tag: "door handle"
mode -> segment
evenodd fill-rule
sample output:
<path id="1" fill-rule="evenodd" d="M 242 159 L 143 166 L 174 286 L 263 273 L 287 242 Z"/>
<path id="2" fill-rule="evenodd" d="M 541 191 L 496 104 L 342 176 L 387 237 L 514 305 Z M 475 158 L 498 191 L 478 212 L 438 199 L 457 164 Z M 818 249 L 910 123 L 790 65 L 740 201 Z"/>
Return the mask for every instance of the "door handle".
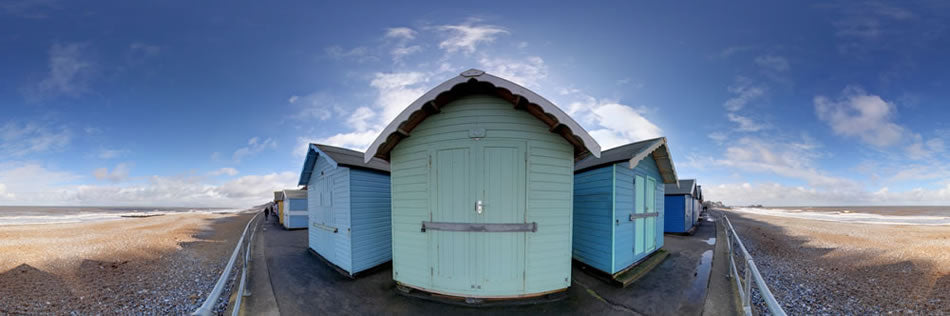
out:
<path id="1" fill-rule="evenodd" d="M 479 214 L 479 215 L 483 213 L 484 209 L 484 205 L 482 201 L 480 200 L 479 199 L 476 203 L 475 208 L 476 213 Z"/>

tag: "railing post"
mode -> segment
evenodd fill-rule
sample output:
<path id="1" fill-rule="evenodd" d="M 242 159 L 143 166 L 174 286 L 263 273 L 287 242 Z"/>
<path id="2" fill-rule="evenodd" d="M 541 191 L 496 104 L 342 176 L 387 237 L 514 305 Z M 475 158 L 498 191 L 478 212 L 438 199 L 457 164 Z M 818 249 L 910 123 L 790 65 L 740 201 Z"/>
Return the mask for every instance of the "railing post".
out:
<path id="1" fill-rule="evenodd" d="M 752 279 L 750 266 L 751 258 L 746 258 L 745 263 L 745 278 L 744 283 L 745 281 L 744 294 L 745 296 L 743 301 L 743 305 L 747 307 L 751 307 L 751 283 Z"/>

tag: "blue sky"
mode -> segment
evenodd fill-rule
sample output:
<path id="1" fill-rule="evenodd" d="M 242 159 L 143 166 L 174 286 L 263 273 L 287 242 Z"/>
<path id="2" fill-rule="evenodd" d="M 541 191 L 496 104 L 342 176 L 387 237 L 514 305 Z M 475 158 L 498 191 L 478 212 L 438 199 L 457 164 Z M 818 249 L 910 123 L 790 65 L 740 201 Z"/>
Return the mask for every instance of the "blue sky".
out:
<path id="1" fill-rule="evenodd" d="M 79 5 L 52 0 L 0 1 L 0 201 L 4 205 L 155 205 L 246 206 L 268 200 L 273 189 L 295 186 L 308 141 L 364 149 L 393 117 L 425 91 L 471 67 L 515 81 L 553 101 L 583 125 L 605 148 L 656 136 L 667 136 L 680 178 L 698 178 L 709 198 L 735 204 L 807 205 L 900 204 L 950 204 L 950 130 L 946 100 L 950 97 L 949 5 L 939 2 L 700 3 L 689 6 L 647 3 L 586 4 L 512 3 L 323 4 L 308 2 L 265 3 L 203 2 L 150 3 L 106 2 Z"/>

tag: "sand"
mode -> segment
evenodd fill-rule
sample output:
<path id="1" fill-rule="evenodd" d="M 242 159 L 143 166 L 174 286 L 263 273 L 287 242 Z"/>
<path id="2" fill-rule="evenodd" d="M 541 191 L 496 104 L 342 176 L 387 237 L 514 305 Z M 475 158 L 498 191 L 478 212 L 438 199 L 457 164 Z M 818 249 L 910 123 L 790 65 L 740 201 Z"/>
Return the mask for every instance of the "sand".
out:
<path id="1" fill-rule="evenodd" d="M 178 314 L 190 312 L 202 302 L 218 277 L 251 214 L 179 214 L 88 223 L 0 226 L 0 313 L 84 314 L 95 313 L 114 314 L 143 313 Z"/>
<path id="2" fill-rule="evenodd" d="M 727 214 L 749 250 L 778 300 L 785 304 L 788 314 L 860 314 L 898 312 L 907 313 L 950 313 L 950 226 L 927 226 L 847 223 L 731 212 Z"/>

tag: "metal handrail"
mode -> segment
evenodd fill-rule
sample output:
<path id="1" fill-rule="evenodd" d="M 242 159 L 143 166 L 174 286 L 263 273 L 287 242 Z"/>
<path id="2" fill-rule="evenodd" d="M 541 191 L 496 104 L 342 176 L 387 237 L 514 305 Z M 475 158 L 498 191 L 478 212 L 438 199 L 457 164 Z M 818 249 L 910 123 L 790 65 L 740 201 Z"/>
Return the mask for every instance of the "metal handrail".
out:
<path id="1" fill-rule="evenodd" d="M 233 252 L 224 270 L 209 295 L 200 307 L 193 312 L 192 315 L 208 316 L 212 314 L 213 308 L 223 292 L 224 287 L 230 274 L 238 255 L 239 251 L 244 243 L 245 237 L 251 224 L 261 215 L 259 211 L 247 224 L 240 238 L 237 243 Z"/>
<path id="2" fill-rule="evenodd" d="M 245 248 L 244 263 L 242 267 L 240 284 L 238 290 L 238 294 L 236 297 L 232 311 L 232 316 L 239 316 L 240 310 L 243 300 L 243 298 L 251 295 L 250 291 L 246 288 L 247 280 L 247 273 L 250 261 L 251 261 L 251 251 L 257 227 L 251 231 L 251 234 Z"/>
<path id="3" fill-rule="evenodd" d="M 722 214 L 725 223 L 730 264 L 731 277 L 735 280 L 738 290 L 743 310 L 746 315 L 752 315 L 751 296 L 751 281 L 755 280 L 755 285 L 764 301 L 770 313 L 774 315 L 784 316 L 786 314 L 767 286 L 752 257 L 747 250 L 738 235 L 727 216 Z M 745 262 L 744 279 L 740 280 L 737 267 L 734 256 L 733 243 L 737 244 Z"/>

